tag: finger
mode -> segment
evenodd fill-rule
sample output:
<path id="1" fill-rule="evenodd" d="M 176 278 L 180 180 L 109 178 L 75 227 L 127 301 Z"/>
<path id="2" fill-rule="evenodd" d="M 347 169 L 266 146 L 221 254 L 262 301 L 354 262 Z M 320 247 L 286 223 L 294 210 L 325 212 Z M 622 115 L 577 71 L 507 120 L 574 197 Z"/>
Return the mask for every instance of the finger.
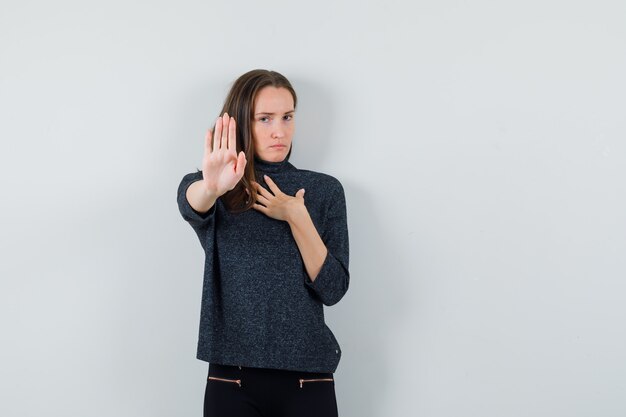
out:
<path id="1" fill-rule="evenodd" d="M 210 153 L 212 150 L 212 130 L 210 129 L 208 129 L 206 134 L 205 137 L 205 144 L 204 142 L 205 148 L 205 153 Z"/>
<path id="2" fill-rule="evenodd" d="M 255 186 L 257 190 L 257 193 L 264 196 L 264 197 L 269 198 L 271 194 L 270 192 L 258 183 L 256 181 L 252 181 L 253 186 Z"/>
<path id="3" fill-rule="evenodd" d="M 235 170 L 237 177 L 240 178 L 244 175 L 243 174 L 245 168 L 246 162 L 245 153 L 241 150 L 238 157 L 237 164 Z"/>
<path id="4" fill-rule="evenodd" d="M 270 203 L 270 202 L 266 197 L 262 195 L 257 193 L 257 202 L 261 203 L 262 204 L 267 207 Z"/>
<path id="5" fill-rule="evenodd" d="M 222 125 L 223 125 L 221 141 L 221 147 L 225 148 L 227 147 L 228 135 L 228 131 L 229 123 L 230 119 L 229 118 L 228 113 L 225 112 L 222 118 Z"/>
<path id="6" fill-rule="evenodd" d="M 230 118 L 229 130 L 228 149 L 233 151 L 233 153 L 236 152 L 236 128 L 234 116 Z"/>
<path id="7" fill-rule="evenodd" d="M 215 130 L 213 136 L 213 148 L 211 148 L 215 151 L 219 149 L 220 145 L 221 136 L 222 128 L 222 121 L 221 117 L 219 117 L 216 122 L 215 126 Z"/>
<path id="8" fill-rule="evenodd" d="M 243 176 L 243 172 L 246 167 L 246 155 L 243 151 L 239 151 L 239 155 L 237 158 L 237 166 L 235 166 L 235 173 L 237 174 L 237 178 L 241 178 Z"/>
<path id="9" fill-rule="evenodd" d="M 260 204 L 254 203 L 252 207 L 257 210 L 262 212 L 266 214 L 268 209 Z"/>
<path id="10" fill-rule="evenodd" d="M 265 175 L 264 174 L 264 178 L 268 186 L 275 196 L 276 195 L 280 193 L 282 192 L 269 176 Z"/>

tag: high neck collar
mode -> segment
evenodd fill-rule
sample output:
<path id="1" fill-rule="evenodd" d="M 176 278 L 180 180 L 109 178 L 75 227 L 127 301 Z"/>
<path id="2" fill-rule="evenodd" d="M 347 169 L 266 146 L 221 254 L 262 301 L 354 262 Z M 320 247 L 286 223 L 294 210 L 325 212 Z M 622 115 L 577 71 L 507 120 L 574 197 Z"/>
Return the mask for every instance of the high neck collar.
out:
<path id="1" fill-rule="evenodd" d="M 282 172 L 290 169 L 292 166 L 286 158 L 282 161 L 277 162 L 267 161 L 262 159 L 255 155 L 254 159 L 255 167 L 259 171 L 267 173 L 273 173 Z"/>

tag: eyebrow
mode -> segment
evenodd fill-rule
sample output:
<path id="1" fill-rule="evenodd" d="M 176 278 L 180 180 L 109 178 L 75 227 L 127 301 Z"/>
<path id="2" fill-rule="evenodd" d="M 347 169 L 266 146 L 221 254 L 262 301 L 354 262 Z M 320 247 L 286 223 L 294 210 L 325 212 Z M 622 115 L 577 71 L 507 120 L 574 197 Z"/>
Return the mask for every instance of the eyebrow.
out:
<path id="1" fill-rule="evenodd" d="M 262 112 L 258 112 L 260 113 L 256 113 L 255 116 L 260 115 L 273 115 L 277 113 Z M 295 112 L 295 110 L 291 110 L 286 112 L 283 114 L 287 114 Z"/>

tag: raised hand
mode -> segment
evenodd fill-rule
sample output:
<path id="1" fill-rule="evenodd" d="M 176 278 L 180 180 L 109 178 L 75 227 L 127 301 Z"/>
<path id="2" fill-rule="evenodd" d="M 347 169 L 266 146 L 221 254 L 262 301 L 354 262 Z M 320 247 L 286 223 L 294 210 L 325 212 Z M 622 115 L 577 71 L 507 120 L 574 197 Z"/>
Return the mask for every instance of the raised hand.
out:
<path id="1" fill-rule="evenodd" d="M 242 150 L 237 156 L 236 147 L 236 121 L 225 112 L 223 116 L 218 118 L 215 125 L 215 133 L 210 129 L 206 132 L 204 154 L 202 165 L 203 181 L 203 188 L 208 192 L 218 197 L 233 189 L 243 176 L 246 163 L 246 157 Z"/>

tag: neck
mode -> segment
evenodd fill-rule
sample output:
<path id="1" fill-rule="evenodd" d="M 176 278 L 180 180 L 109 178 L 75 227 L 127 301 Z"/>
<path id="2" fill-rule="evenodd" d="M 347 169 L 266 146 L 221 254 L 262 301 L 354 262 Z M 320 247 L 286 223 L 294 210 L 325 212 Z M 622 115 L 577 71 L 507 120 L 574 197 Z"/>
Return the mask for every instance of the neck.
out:
<path id="1" fill-rule="evenodd" d="M 259 156 L 255 155 L 254 159 L 255 167 L 259 171 L 268 173 L 281 172 L 287 170 L 291 164 L 287 160 L 287 158 L 281 161 L 276 162 L 263 160 Z"/>

